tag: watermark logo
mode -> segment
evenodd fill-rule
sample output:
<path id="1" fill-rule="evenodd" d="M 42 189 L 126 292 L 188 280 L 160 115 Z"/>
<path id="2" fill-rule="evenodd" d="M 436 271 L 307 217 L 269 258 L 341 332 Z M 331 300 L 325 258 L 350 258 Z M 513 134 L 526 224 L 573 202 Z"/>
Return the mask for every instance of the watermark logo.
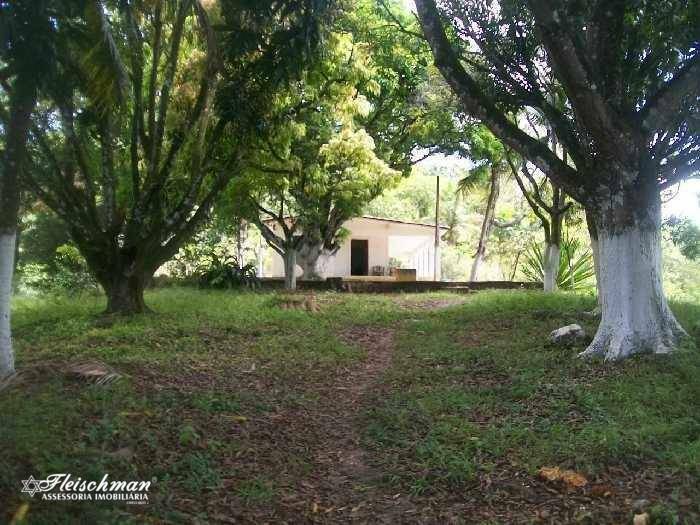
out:
<path id="1" fill-rule="evenodd" d="M 43 500 L 62 501 L 122 501 L 129 504 L 147 504 L 151 484 L 156 480 L 146 481 L 138 481 L 110 480 L 106 473 L 100 481 L 90 481 L 79 478 L 73 478 L 70 474 L 60 473 L 50 475 L 43 479 L 36 479 L 30 475 L 28 479 L 22 481 L 22 487 L 21 492 L 27 494 L 32 498 L 38 493 Z"/>
<path id="2" fill-rule="evenodd" d="M 40 486 L 40 480 L 35 480 L 33 476 L 30 476 L 28 480 L 22 480 L 23 485 L 22 492 L 28 493 L 32 498 L 36 492 L 41 492 L 42 490 Z"/>

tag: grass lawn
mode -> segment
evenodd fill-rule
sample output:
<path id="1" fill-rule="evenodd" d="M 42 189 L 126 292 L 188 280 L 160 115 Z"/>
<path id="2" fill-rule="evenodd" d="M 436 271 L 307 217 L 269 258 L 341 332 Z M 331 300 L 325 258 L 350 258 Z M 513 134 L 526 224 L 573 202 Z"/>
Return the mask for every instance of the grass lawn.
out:
<path id="1" fill-rule="evenodd" d="M 592 333 L 594 322 L 581 314 L 593 306 L 590 297 L 514 291 L 470 294 L 374 295 L 318 294 L 319 312 L 281 308 L 276 294 L 243 294 L 167 289 L 148 293 L 147 302 L 157 313 L 130 319 L 101 319 L 102 299 L 16 299 L 14 323 L 19 368 L 25 370 L 25 380 L 0 395 L 0 522 L 8 521 L 23 507 L 27 523 L 229 523 L 302 522 L 631 523 L 635 508 L 645 508 L 654 523 L 700 523 L 700 352 L 688 348 L 671 357 L 640 357 L 619 365 L 583 362 L 574 357 L 581 348 L 554 348 L 545 342 L 550 330 L 576 321 Z M 149 504 L 52 502 L 20 493 L 22 479 L 42 478 L 54 472 L 89 479 L 153 480 Z M 67 361 L 97 357 L 126 376 L 109 386 L 89 385 L 59 372 Z M 700 341 L 700 305 L 674 304 L 680 322 Z M 586 478 L 580 486 L 545 479 L 538 474 L 541 467 L 567 468 Z"/>

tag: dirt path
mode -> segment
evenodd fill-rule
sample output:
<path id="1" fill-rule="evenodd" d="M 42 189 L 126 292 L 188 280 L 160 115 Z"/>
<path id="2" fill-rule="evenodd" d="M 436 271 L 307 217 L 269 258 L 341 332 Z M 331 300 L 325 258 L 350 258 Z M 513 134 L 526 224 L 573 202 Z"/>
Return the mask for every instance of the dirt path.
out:
<path id="1" fill-rule="evenodd" d="M 356 326 L 338 333 L 339 338 L 345 343 L 358 346 L 367 352 L 367 358 L 358 366 L 339 371 L 338 375 L 330 381 L 324 396 L 320 401 L 316 433 L 324 438 L 314 456 L 314 465 L 312 477 L 299 483 L 313 501 L 309 518 L 313 521 L 328 522 L 367 521 L 371 517 L 374 522 L 379 521 L 377 505 L 381 506 L 382 521 L 393 522 L 392 512 L 387 512 L 385 497 L 377 491 L 376 484 L 380 482 L 382 473 L 372 467 L 370 458 L 361 444 L 358 419 L 367 408 L 369 394 L 378 384 L 381 377 L 391 363 L 394 346 L 395 330 L 388 328 Z"/>
<path id="2" fill-rule="evenodd" d="M 360 366 L 352 368 L 341 374 L 336 385 L 326 399 L 327 403 L 325 408 L 332 410 L 327 420 L 328 426 L 329 449 L 318 455 L 319 463 L 336 468 L 349 479 L 366 478 L 371 472 L 366 463 L 365 453 L 360 445 L 356 427 L 356 421 L 361 410 L 365 408 L 365 399 L 367 391 L 371 389 L 390 365 L 394 346 L 394 330 L 362 327 L 353 327 L 340 333 L 339 338 L 346 343 L 359 346 L 367 352 L 367 357 Z"/>
<path id="3" fill-rule="evenodd" d="M 424 299 L 410 300 L 400 297 L 393 300 L 400 308 L 408 310 L 438 310 L 462 304 L 467 300 L 467 295 L 455 295 L 454 297 L 431 299 Z"/>
<path id="4" fill-rule="evenodd" d="M 278 496 L 275 502 L 247 508 L 231 505 L 216 517 L 223 522 L 250 523 L 431 523 L 423 513 L 431 511 L 430 505 L 417 506 L 406 493 L 396 493 L 385 478 L 387 473 L 373 464 L 372 454 L 362 446 L 363 416 L 375 401 L 378 391 L 385 388 L 381 379 L 391 364 L 395 345 L 396 329 L 370 326 L 353 326 L 338 333 L 337 337 L 344 343 L 364 349 L 366 357 L 348 367 L 338 369 L 319 382 L 309 383 L 307 392 L 313 393 L 314 402 L 305 402 L 295 409 L 284 409 L 276 414 L 257 421 L 245 439 L 256 447 L 247 459 L 252 469 L 277 471 L 275 482 Z M 236 459 L 234 468 L 240 471 L 244 462 L 242 457 Z M 302 475 L 297 461 L 304 466 Z M 274 467 L 270 462 L 275 459 L 279 462 Z"/>

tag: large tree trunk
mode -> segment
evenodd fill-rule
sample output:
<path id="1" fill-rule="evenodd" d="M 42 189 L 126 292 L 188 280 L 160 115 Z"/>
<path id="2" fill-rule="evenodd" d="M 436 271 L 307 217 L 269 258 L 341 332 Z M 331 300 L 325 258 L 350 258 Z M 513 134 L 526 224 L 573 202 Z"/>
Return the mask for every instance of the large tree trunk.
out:
<path id="1" fill-rule="evenodd" d="M 11 337 L 11 311 L 12 279 L 14 267 L 15 243 L 15 233 L 7 230 L 1 230 L 0 233 L 0 378 L 10 375 L 14 372 L 14 356 Z"/>
<path id="2" fill-rule="evenodd" d="M 500 190 L 500 180 L 496 169 L 492 167 L 491 172 L 490 189 L 481 229 L 478 246 L 472 266 L 470 274 L 470 281 L 477 281 L 479 269 L 485 257 L 487 244 L 494 218 L 496 205 Z"/>
<path id="3" fill-rule="evenodd" d="M 322 262 L 325 262 L 328 251 L 323 248 L 322 244 L 304 244 L 302 248 L 298 253 L 297 258 L 298 265 L 303 269 L 302 279 L 307 280 L 320 280 L 324 279 Z"/>
<path id="4" fill-rule="evenodd" d="M 610 361 L 623 359 L 637 353 L 654 353 L 663 354 L 671 352 L 685 333 L 668 306 L 662 287 L 660 230 L 661 220 L 660 197 L 652 188 L 653 195 L 642 198 L 638 195 L 616 195 L 611 201 L 616 207 L 610 206 L 597 210 L 594 218 L 598 236 L 601 319 L 595 338 L 581 356 L 601 356 Z"/>
<path id="5" fill-rule="evenodd" d="M 297 254 L 297 250 L 293 248 L 288 248 L 285 252 L 283 259 L 284 259 L 285 283 L 285 289 L 290 290 L 296 290 L 297 284 L 296 272 Z"/>
<path id="6" fill-rule="evenodd" d="M 553 243 L 547 243 L 545 249 L 543 260 L 543 287 L 545 293 L 551 293 L 557 291 L 557 280 L 560 263 L 560 245 Z"/>
<path id="7" fill-rule="evenodd" d="M 101 281 L 107 297 L 107 307 L 105 313 L 112 314 L 129 315 L 150 312 L 144 301 L 144 291 L 151 277 L 147 272 L 133 272 L 129 274 L 122 272 L 116 272 L 113 276 L 106 280 Z"/>
<path id="8" fill-rule="evenodd" d="M 20 176 L 25 166 L 27 139 L 31 116 L 36 104 L 36 75 L 21 72 L 13 83 L 9 98 L 9 122 L 4 123 L 3 130 L 5 134 L 4 148 L 0 170 L 0 377 L 14 373 L 14 355 L 12 347 L 10 318 L 11 312 L 12 279 L 14 270 L 17 227 L 18 223 Z"/>

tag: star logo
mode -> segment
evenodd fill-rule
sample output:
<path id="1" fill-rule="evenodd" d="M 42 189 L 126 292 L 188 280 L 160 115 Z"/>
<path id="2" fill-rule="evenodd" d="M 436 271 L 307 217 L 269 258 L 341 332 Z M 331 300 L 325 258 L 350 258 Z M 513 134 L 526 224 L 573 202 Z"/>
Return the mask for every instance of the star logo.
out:
<path id="1" fill-rule="evenodd" d="M 40 481 L 35 479 L 30 475 L 29 479 L 23 481 L 22 479 L 23 487 L 21 492 L 26 493 L 33 497 L 36 492 L 42 492 L 42 489 L 40 487 Z"/>

